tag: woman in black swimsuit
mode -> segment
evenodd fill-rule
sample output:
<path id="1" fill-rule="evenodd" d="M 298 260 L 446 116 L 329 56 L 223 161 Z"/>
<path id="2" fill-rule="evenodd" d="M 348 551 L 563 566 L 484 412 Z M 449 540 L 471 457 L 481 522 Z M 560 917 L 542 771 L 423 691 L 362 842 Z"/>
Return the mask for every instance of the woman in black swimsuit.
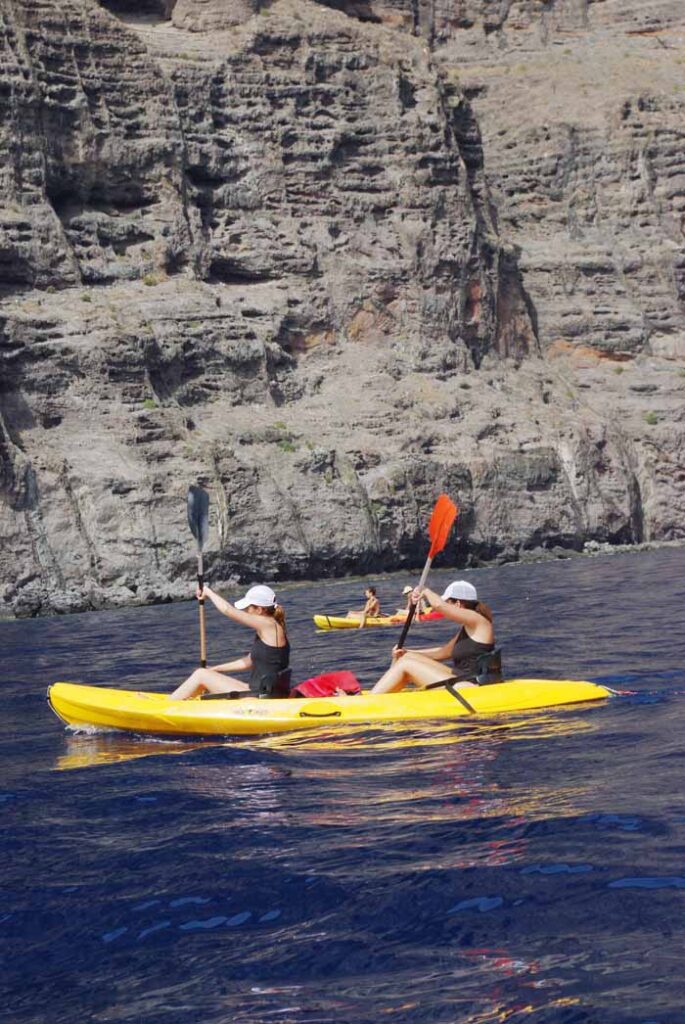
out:
<path id="1" fill-rule="evenodd" d="M 285 616 L 283 610 L 276 602 L 276 595 L 269 586 L 259 585 L 250 588 L 244 598 L 232 605 L 206 586 L 197 592 L 197 598 L 207 597 L 221 613 L 234 621 L 256 631 L 251 651 L 243 657 L 209 668 L 195 670 L 171 695 L 171 699 L 181 700 L 191 698 L 204 691 L 214 694 L 225 694 L 251 691 L 259 697 L 288 696 L 290 646 L 285 628 Z M 250 685 L 224 673 L 251 670 Z"/>
<path id="2" fill-rule="evenodd" d="M 392 664 L 372 689 L 373 693 L 397 692 L 410 683 L 422 689 L 450 681 L 461 687 L 475 685 L 481 659 L 495 651 L 495 641 L 492 613 L 488 606 L 478 600 L 475 586 L 465 581 L 454 581 L 440 596 L 428 588 L 413 591 L 412 598 L 414 604 L 424 595 L 433 609 L 441 611 L 445 617 L 459 623 L 461 629 L 449 642 L 441 647 L 419 650 L 394 649 Z"/>

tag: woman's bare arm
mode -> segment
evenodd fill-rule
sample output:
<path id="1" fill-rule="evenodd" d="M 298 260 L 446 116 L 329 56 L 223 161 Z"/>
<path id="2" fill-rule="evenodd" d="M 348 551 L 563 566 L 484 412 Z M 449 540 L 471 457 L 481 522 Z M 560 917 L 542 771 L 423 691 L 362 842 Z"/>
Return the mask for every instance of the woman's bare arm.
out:
<path id="1" fill-rule="evenodd" d="M 424 588 L 420 593 L 427 597 L 432 607 L 438 610 L 447 618 L 467 627 L 469 636 L 476 641 L 486 643 L 492 642 L 492 625 L 484 616 L 474 609 L 464 608 L 443 600 L 440 596 L 428 588 Z"/>
<path id="2" fill-rule="evenodd" d="M 402 653 L 414 653 L 423 655 L 437 661 L 444 661 L 449 659 L 452 655 L 454 646 L 456 642 L 456 636 L 440 647 L 420 649 L 402 649 Z"/>
<path id="3" fill-rule="evenodd" d="M 202 592 L 198 591 L 198 597 L 203 596 L 208 598 L 220 612 L 230 619 L 257 631 L 264 625 L 263 617 L 240 610 L 212 590 L 209 586 L 205 585 Z"/>
<path id="4" fill-rule="evenodd" d="M 243 671 L 252 668 L 252 660 L 250 654 L 221 665 L 215 665 L 210 668 L 214 671 L 224 672 L 235 671 Z"/>

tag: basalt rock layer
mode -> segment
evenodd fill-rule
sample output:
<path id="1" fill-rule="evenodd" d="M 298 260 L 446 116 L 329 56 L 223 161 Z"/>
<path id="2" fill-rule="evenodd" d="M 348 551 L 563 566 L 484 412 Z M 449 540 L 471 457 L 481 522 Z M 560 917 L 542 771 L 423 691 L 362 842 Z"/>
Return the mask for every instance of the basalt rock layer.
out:
<path id="1" fill-rule="evenodd" d="M 13 615 L 173 598 L 187 593 L 195 552 L 185 520 L 185 491 L 197 479 L 211 490 L 213 527 L 205 562 L 213 580 L 298 577 L 414 566 L 424 559 L 426 518 L 440 489 L 456 496 L 462 513 L 447 559 L 469 564 L 550 548 L 682 538 L 685 526 L 683 446 L 683 283 L 682 68 L 676 55 L 685 20 L 675 4 L 436 2 L 147 0 L 1 0 L 0 263 L 0 606 Z M 623 52 L 638 70 L 621 76 Z"/>

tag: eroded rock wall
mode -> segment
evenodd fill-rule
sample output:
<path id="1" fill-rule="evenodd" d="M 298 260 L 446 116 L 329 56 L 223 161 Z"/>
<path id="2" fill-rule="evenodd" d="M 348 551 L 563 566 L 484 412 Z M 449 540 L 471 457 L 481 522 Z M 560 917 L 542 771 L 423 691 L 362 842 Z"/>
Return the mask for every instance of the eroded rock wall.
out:
<path id="1" fill-rule="evenodd" d="M 572 342 L 619 353 L 682 352 L 685 249 L 682 151 L 685 119 L 685 82 L 680 56 L 685 38 L 685 13 L 681 5 L 667 0 L 648 4 L 573 2 L 544 5 L 520 4 L 501 5 L 507 14 L 496 34 L 484 34 L 477 28 L 443 37 L 436 46 L 436 57 L 470 98 L 482 132 L 489 181 L 504 235 L 520 249 L 520 265 L 526 289 L 534 295 L 540 339 L 544 347 Z"/>
<path id="2" fill-rule="evenodd" d="M 3 63 L 0 216 L 0 514 L 2 601 L 19 614 L 179 596 L 187 592 L 194 554 L 185 521 L 185 490 L 199 478 L 212 493 L 213 530 L 207 560 L 213 579 L 301 576 L 418 564 L 423 556 L 426 516 L 439 489 L 452 492 L 463 508 L 450 559 L 510 558 L 541 547 L 581 548 L 587 540 L 621 543 L 683 536 L 682 379 L 677 374 L 682 308 L 676 273 L 646 256 L 669 219 L 674 261 L 676 197 L 642 202 L 637 219 L 625 213 L 619 178 L 613 190 L 612 237 L 628 232 L 642 261 L 632 274 L 621 266 L 625 303 L 607 313 L 607 292 L 617 293 L 616 255 L 591 265 L 586 253 L 599 243 L 566 198 L 588 182 L 594 149 L 562 166 L 531 148 L 530 179 L 517 178 L 519 133 L 534 129 L 537 108 L 496 129 L 497 91 L 508 43 L 489 50 L 496 33 L 540 29 L 532 5 L 448 4 L 407 4 L 276 2 L 150 4 L 133 12 L 122 0 L 6 0 L 2 6 Z M 659 295 L 659 345 L 642 305 L 655 283 L 654 262 L 674 281 L 668 303 Z M 654 137 L 649 180 L 672 175 L 671 128 Z M 637 105 L 617 124 L 618 140 L 630 154 L 638 115 Z M 660 97 L 643 99 L 651 117 L 671 118 Z M 546 14 L 573 17 L 574 4 L 556 4 Z M 588 11 L 576 6 L 581 32 L 589 31 Z"/>

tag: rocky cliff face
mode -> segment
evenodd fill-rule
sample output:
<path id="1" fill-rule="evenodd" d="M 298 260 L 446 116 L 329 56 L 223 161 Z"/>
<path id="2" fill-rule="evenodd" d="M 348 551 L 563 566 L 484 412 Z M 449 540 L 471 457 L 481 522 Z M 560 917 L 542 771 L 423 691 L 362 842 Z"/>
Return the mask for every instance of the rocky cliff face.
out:
<path id="1" fill-rule="evenodd" d="M 213 530 L 207 560 L 214 580 L 292 577 L 399 567 L 422 562 L 426 519 L 438 491 L 449 490 L 463 509 L 450 557 L 465 561 L 513 557 L 538 548 L 683 537 L 683 281 L 682 68 L 676 43 L 685 31 L 680 4 L 506 3 L 472 0 L 353 2 L 173 0 L 2 0 L 0 228 L 0 596 L 7 612 L 21 614 L 175 597 L 187 592 L 194 556 L 185 518 L 185 490 L 199 478 L 212 492 Z"/>

